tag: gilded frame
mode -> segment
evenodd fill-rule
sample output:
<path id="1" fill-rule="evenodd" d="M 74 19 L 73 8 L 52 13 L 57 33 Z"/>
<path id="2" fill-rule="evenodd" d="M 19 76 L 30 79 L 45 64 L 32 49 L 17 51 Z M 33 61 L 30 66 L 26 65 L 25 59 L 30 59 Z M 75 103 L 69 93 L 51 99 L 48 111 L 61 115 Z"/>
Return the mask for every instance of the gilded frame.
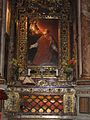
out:
<path id="1" fill-rule="evenodd" d="M 64 67 L 63 63 L 66 63 L 67 61 L 70 57 L 70 24 L 71 16 L 69 11 L 70 9 L 70 4 L 68 0 L 65 1 L 67 2 L 63 3 L 63 1 L 58 1 L 61 2 L 63 7 L 61 9 L 60 13 L 54 13 L 53 15 L 49 15 L 52 13 L 48 13 L 48 15 L 43 14 L 39 12 L 36 14 L 32 12 L 33 13 L 29 13 L 24 6 L 22 8 L 22 3 L 20 8 L 20 4 L 17 10 L 17 15 L 18 17 L 16 19 L 17 34 L 17 59 L 19 63 L 20 67 L 20 70 L 22 73 L 21 77 L 22 76 L 30 75 L 32 77 L 41 77 L 39 78 L 46 77 L 58 77 L 60 81 L 61 80 L 65 80 L 66 78 L 65 74 L 64 73 Z M 56 66 L 48 66 L 50 65 L 44 66 L 33 66 L 28 65 L 27 60 L 27 39 L 28 32 L 27 27 L 28 21 L 28 17 L 32 19 L 47 19 L 49 20 L 54 19 L 59 21 L 58 30 L 58 51 L 59 49 L 58 56 L 58 65 Z M 46 70 L 44 75 L 42 75 L 42 69 Z M 31 70 L 32 72 L 32 74 L 28 74 L 28 69 L 30 73 Z M 28 0 L 27 2 L 29 2 Z M 37 3 L 38 5 L 38 2 Z M 67 4 L 69 5 L 66 5 Z M 30 9 L 30 6 L 29 7 Z M 53 74 L 54 73 L 56 74 Z"/>

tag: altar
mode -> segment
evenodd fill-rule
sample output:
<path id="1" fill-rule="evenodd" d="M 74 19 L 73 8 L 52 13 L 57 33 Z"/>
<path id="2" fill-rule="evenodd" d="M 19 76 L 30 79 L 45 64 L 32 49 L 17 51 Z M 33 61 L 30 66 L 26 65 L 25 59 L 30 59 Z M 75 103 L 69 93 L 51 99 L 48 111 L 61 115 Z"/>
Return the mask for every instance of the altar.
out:
<path id="1" fill-rule="evenodd" d="M 13 53 L 12 51 L 9 55 L 8 69 L 7 88 L 7 92 L 8 98 L 5 102 L 4 109 L 5 114 L 8 119 L 17 120 L 49 120 L 55 120 L 53 119 L 62 120 L 74 120 L 76 113 L 76 92 L 75 88 L 76 84 L 76 49 L 74 37 L 71 35 L 75 34 L 72 32 L 73 26 L 70 24 L 73 22 L 72 3 L 68 0 L 58 0 L 57 2 L 48 0 L 46 1 L 23 0 L 22 2 L 18 1 L 14 13 L 15 11 L 12 21 L 14 24 L 14 38 L 10 43 L 12 46 Z"/>

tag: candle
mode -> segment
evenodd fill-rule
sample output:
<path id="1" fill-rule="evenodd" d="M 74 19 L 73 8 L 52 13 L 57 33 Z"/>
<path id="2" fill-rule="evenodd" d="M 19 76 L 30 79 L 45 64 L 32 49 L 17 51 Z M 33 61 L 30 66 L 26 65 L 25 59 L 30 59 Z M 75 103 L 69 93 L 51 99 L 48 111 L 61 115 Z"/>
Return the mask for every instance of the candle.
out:
<path id="1" fill-rule="evenodd" d="M 28 76 L 30 76 L 31 69 L 28 69 Z"/>
<path id="2" fill-rule="evenodd" d="M 58 76 L 58 69 L 56 69 L 56 76 Z"/>

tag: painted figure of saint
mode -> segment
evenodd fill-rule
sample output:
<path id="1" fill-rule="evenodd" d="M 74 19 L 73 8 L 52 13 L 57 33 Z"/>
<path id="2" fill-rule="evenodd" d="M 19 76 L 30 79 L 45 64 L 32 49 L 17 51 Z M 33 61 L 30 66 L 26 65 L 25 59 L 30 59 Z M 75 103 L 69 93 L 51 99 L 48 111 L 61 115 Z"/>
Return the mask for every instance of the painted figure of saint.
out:
<path id="1" fill-rule="evenodd" d="M 55 63 L 56 65 L 56 58 L 57 58 L 54 53 L 58 54 L 57 53 L 57 51 L 58 51 L 56 46 L 55 41 L 52 35 L 51 35 L 49 30 L 47 29 L 45 29 L 42 35 L 35 44 L 31 45 L 29 49 L 31 49 L 37 47 L 37 51 L 32 63 L 34 64 L 32 65 L 45 65 L 43 64 L 48 65 L 49 63 L 54 64 Z"/>

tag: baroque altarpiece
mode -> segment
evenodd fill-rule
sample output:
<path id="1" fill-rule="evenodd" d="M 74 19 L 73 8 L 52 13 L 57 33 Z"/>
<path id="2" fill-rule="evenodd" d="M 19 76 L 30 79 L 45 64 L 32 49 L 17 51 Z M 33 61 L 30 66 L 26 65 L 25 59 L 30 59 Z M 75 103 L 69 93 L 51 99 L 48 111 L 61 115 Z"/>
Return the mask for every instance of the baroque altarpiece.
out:
<path id="1" fill-rule="evenodd" d="M 59 118 L 63 119 L 63 116 L 74 116 L 76 111 L 75 102 L 76 104 L 76 92 L 74 86 L 75 86 L 76 72 L 76 53 L 77 55 L 76 46 L 76 42 L 74 38 L 74 34 L 75 32 L 73 28 L 74 17 L 73 6 L 71 0 L 33 0 L 18 0 L 16 5 L 12 9 L 11 14 L 12 18 L 11 21 L 11 25 L 13 22 L 13 27 L 10 29 L 13 31 L 12 38 L 13 38 L 10 42 L 11 47 L 9 53 L 8 64 L 8 68 L 7 81 L 8 87 L 7 91 L 8 95 L 8 99 L 5 103 L 5 112 L 9 117 L 16 118 L 30 118 L 44 117 Z"/>

